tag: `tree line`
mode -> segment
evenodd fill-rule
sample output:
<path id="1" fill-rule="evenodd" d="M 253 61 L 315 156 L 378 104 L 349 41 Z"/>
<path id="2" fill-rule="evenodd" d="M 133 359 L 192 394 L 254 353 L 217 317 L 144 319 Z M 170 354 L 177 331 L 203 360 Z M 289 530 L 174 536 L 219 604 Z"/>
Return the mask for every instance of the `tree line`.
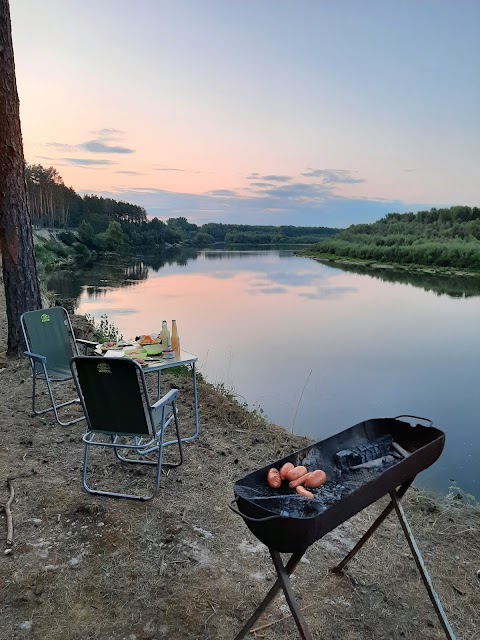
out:
<path id="1" fill-rule="evenodd" d="M 391 213 L 374 223 L 353 225 L 333 237 L 314 244 L 308 251 L 309 255 L 328 256 L 357 259 L 387 263 L 480 270 L 480 207 L 454 206 L 449 208 L 434 208 L 416 213 Z"/>

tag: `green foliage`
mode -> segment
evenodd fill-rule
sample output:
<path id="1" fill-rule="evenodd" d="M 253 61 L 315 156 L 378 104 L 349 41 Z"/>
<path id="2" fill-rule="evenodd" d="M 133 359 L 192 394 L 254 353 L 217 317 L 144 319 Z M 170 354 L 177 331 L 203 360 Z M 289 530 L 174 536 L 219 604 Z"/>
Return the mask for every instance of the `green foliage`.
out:
<path id="1" fill-rule="evenodd" d="M 460 501 L 464 504 L 477 507 L 479 504 L 477 500 L 474 495 L 467 493 L 457 484 L 455 480 L 450 479 L 451 484 L 447 496 L 449 498 L 456 501 Z"/>
<path id="2" fill-rule="evenodd" d="M 108 320 L 108 316 L 104 314 L 100 316 L 100 321 L 96 321 L 94 317 L 88 314 L 85 314 L 86 319 L 91 325 L 94 339 L 100 343 L 109 342 L 116 342 L 124 337 L 119 334 L 119 330 L 113 323 Z"/>
<path id="3" fill-rule="evenodd" d="M 457 206 L 447 209 L 436 209 L 404 214 L 392 213 L 372 224 L 353 225 L 332 238 L 313 245 L 309 250 L 309 254 L 323 255 L 328 254 L 338 257 L 355 258 L 383 263 L 413 265 L 426 265 L 435 267 L 463 269 L 480 271 L 480 209 L 476 207 Z"/>

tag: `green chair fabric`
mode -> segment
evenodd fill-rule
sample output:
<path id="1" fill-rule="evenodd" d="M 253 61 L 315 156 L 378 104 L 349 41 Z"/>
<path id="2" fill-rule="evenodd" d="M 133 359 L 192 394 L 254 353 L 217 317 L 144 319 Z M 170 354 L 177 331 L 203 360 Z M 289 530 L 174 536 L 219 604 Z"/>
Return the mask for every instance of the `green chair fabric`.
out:
<path id="1" fill-rule="evenodd" d="M 78 397 L 58 404 L 55 400 L 52 383 L 71 380 L 70 359 L 79 353 L 77 343 L 80 343 L 88 347 L 94 347 L 97 343 L 84 340 L 76 340 L 68 313 L 64 307 L 52 307 L 52 308 L 36 310 L 23 313 L 21 317 L 21 325 L 27 349 L 23 354 L 29 358 L 32 370 L 32 411 L 38 415 L 53 411 L 56 421 L 63 426 L 67 426 L 83 420 L 83 416 L 64 422 L 59 415 L 58 409 L 78 402 Z M 41 378 L 46 384 L 51 406 L 41 410 L 36 409 L 36 381 Z"/>
<path id="2" fill-rule="evenodd" d="M 83 438 L 85 445 L 82 485 L 84 489 L 91 494 L 148 501 L 158 493 L 162 467 L 175 467 L 183 464 L 183 453 L 177 417 L 176 404 L 178 390 L 173 389 L 166 393 L 154 404 L 150 404 L 144 373 L 140 365 L 131 359 L 75 356 L 71 361 L 70 366 L 87 422 L 88 431 Z M 103 489 L 92 489 L 87 482 L 88 456 L 90 447 L 101 447 L 112 448 L 118 460 L 122 462 L 154 465 L 156 469 L 153 493 L 149 495 L 115 492 Z M 177 444 L 179 449 L 179 463 L 162 463 L 163 449 L 169 444 Z M 164 442 L 164 434 L 172 421 L 175 425 L 176 439 L 167 443 Z"/>

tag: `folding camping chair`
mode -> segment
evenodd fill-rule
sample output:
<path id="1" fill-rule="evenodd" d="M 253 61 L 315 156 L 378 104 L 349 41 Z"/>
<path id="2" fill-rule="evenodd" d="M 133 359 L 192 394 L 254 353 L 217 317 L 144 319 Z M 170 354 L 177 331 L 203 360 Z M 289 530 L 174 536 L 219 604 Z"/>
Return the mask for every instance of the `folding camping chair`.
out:
<path id="1" fill-rule="evenodd" d="M 69 364 L 72 356 L 79 355 L 78 344 L 90 349 L 96 346 L 96 342 L 75 339 L 73 330 L 68 313 L 64 307 L 52 307 L 52 308 L 36 310 L 23 313 L 20 320 L 27 349 L 23 354 L 29 358 L 32 370 L 32 410 L 37 416 L 52 410 L 58 423 L 63 426 L 69 426 L 84 419 L 84 415 L 65 422 L 60 419 L 58 409 L 79 402 L 77 398 L 57 404 L 54 396 L 52 383 L 63 382 L 73 379 Z M 40 410 L 36 409 L 36 379 L 43 379 L 46 385 L 51 404 L 48 408 Z"/>
<path id="2" fill-rule="evenodd" d="M 178 390 L 172 389 L 165 394 L 154 404 L 150 406 L 144 373 L 140 365 L 131 359 L 76 356 L 71 360 L 71 369 L 87 421 L 88 431 L 83 438 L 85 446 L 82 484 L 84 489 L 91 494 L 124 498 L 146 501 L 152 499 L 158 492 L 162 467 L 177 467 L 183 463 L 183 453 L 177 417 L 176 402 Z M 90 488 L 87 484 L 88 453 L 90 447 L 101 447 L 112 448 L 119 461 L 155 466 L 155 479 L 154 490 L 151 495 L 143 496 Z M 170 444 L 177 444 L 179 449 L 179 463 L 162 463 L 163 448 Z M 164 443 L 164 435 L 167 428 L 174 421 L 176 433 L 176 439 Z"/>

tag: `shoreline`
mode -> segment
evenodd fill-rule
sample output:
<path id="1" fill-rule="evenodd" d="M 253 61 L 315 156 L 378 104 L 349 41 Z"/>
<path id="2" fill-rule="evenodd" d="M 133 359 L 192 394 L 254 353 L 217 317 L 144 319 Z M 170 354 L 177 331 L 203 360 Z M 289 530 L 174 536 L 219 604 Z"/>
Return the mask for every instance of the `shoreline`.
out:
<path id="1" fill-rule="evenodd" d="M 0 477 L 4 500 L 8 498 L 5 480 L 14 477 L 15 499 L 11 506 L 15 539 L 11 554 L 0 554 L 2 594 L 0 639 L 103 640 L 232 640 L 272 585 L 274 574 L 267 550 L 250 532 L 243 521 L 228 510 L 235 481 L 250 472 L 313 443 L 311 439 L 293 435 L 282 428 L 266 423 L 211 385 L 199 379 L 200 436 L 184 448 L 185 464 L 162 475 L 160 494 L 153 501 L 143 504 L 90 496 L 82 491 L 80 480 L 83 455 L 82 423 L 66 429 L 55 424 L 50 417 L 30 415 L 31 381 L 27 359 L 0 359 L 0 421 L 4 438 L 0 452 Z M 310 546 L 293 579 L 293 587 L 313 636 L 323 640 L 368 638 L 372 640 L 430 638 L 440 640 L 444 636 L 395 518 L 390 516 L 340 577 L 327 571 L 351 549 L 386 503 L 383 498 Z M 403 501 L 407 516 L 444 609 L 459 640 L 473 637 L 479 632 L 478 605 L 480 542 L 480 508 L 463 505 L 457 500 L 410 489 Z M 276 598 L 259 621 L 265 640 L 298 636 L 282 594 Z M 140 471 L 117 464 L 108 454 L 95 460 L 95 469 L 109 481 L 143 484 L 149 477 L 149 469 Z M 190 379 L 166 377 L 165 384 L 179 388 L 180 426 L 187 430 L 192 418 Z M 3 285 L 0 280 L 0 352 L 6 349 L 6 324 Z M 77 336 L 89 330 L 82 317 L 74 319 Z M 5 550 L 5 528 L 0 529 Z"/>
<path id="2" fill-rule="evenodd" d="M 431 275 L 447 276 L 456 276 L 480 278 L 480 271 L 470 271 L 462 269 L 443 267 L 439 267 L 424 265 L 416 265 L 397 263 L 380 263 L 373 260 L 336 256 L 329 254 L 313 254 L 305 253 L 299 254 L 295 253 L 300 257 L 304 257 L 313 259 L 323 263 L 329 264 L 333 263 L 364 267 L 374 269 L 382 269 L 396 271 L 416 273 L 423 273 Z"/>

